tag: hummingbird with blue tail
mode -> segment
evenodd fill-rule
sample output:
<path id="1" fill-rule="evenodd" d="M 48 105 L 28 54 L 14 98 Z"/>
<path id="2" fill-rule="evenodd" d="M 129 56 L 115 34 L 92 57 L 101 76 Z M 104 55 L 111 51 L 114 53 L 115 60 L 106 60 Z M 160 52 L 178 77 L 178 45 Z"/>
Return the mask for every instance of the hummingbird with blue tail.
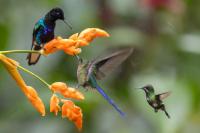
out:
<path id="1" fill-rule="evenodd" d="M 66 21 L 65 22 L 64 14 L 63 10 L 60 8 L 53 8 L 43 17 L 38 20 L 34 27 L 32 37 L 32 43 L 31 50 L 35 50 L 38 51 L 42 49 L 44 45 L 53 39 L 54 39 L 54 30 L 56 25 L 56 21 L 59 20 L 61 20 L 71 28 L 69 29 L 72 29 L 71 25 Z M 33 65 L 37 63 L 40 57 L 40 54 L 38 53 L 31 53 L 27 55 L 28 65 Z"/>
<path id="2" fill-rule="evenodd" d="M 103 58 L 98 58 L 91 61 L 87 61 L 83 60 L 78 56 L 77 57 L 79 61 L 78 69 L 77 70 L 78 88 L 81 86 L 88 90 L 89 89 L 95 89 L 106 99 L 108 103 L 112 105 L 117 112 L 122 116 L 125 116 L 125 113 L 120 110 L 120 109 L 115 103 L 105 92 L 102 88 L 98 85 L 97 80 L 100 80 L 105 77 L 106 74 L 111 71 L 117 67 L 128 58 L 131 54 L 133 50 L 132 48 L 128 48 L 130 49 L 126 49 L 115 52 Z"/>
<path id="3" fill-rule="evenodd" d="M 151 85 L 147 85 L 141 88 L 138 88 L 143 90 L 144 90 L 144 91 L 146 95 L 146 99 L 149 105 L 153 108 L 154 108 L 154 110 L 157 114 L 158 110 L 160 110 L 164 111 L 167 117 L 170 118 L 170 116 L 166 110 L 165 105 L 164 105 L 162 100 L 168 97 L 171 93 L 172 92 L 166 92 L 159 94 L 156 95 L 154 89 L 155 88 Z"/>

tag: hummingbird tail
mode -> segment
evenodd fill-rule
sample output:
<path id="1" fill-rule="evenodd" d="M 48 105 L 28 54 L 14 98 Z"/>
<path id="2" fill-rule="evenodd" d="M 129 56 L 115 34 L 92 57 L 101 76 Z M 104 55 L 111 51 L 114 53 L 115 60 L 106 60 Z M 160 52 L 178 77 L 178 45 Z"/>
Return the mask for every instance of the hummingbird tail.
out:
<path id="1" fill-rule="evenodd" d="M 163 110 L 168 118 L 170 118 L 170 116 L 166 110 L 165 106 L 163 105 L 161 109 Z"/>
<path id="2" fill-rule="evenodd" d="M 166 110 L 164 110 L 165 113 L 168 118 L 170 118 L 170 116 Z"/>
<path id="3" fill-rule="evenodd" d="M 28 63 L 28 65 L 33 65 L 37 63 L 41 55 L 42 54 L 34 53 L 29 53 L 27 57 Z M 33 50 L 39 50 L 42 48 L 40 46 L 36 45 L 34 45 L 33 48 Z"/>
<path id="4" fill-rule="evenodd" d="M 99 93 L 113 106 L 119 113 L 120 115 L 124 117 L 125 115 L 126 114 L 119 109 L 119 108 L 114 102 L 104 91 L 100 86 L 96 85 L 96 88 Z"/>

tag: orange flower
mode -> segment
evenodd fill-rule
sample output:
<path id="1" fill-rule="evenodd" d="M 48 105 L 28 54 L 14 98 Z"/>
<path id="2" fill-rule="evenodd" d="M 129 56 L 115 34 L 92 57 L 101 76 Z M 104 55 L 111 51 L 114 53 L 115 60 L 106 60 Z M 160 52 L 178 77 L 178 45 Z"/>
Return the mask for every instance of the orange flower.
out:
<path id="1" fill-rule="evenodd" d="M 50 101 L 50 112 L 54 112 L 55 115 L 59 114 L 58 113 L 59 110 L 60 112 L 59 99 L 55 94 L 53 94 Z"/>
<path id="2" fill-rule="evenodd" d="M 109 35 L 106 31 L 96 28 L 88 28 L 84 30 L 80 33 L 81 34 L 76 33 L 69 37 L 69 39 L 64 39 L 60 37 L 58 37 L 47 43 L 44 47 L 41 53 L 44 55 L 47 55 L 58 51 L 59 50 L 63 50 L 66 54 L 73 55 L 79 54 L 81 51 L 80 47 L 89 45 L 90 42 L 94 39 L 98 37 L 109 37 Z"/>
<path id="3" fill-rule="evenodd" d="M 19 75 L 18 68 L 19 68 L 26 71 L 29 71 L 19 65 L 19 63 L 9 58 L 2 54 L 0 54 L 0 60 L 8 71 L 17 84 L 25 94 L 28 99 L 36 109 L 42 116 L 45 116 L 45 107 L 42 101 L 38 95 L 35 89 L 30 86 L 27 86 L 20 74 Z M 62 116 L 63 118 L 67 117 L 67 118 L 75 123 L 76 127 L 80 130 L 82 129 L 82 118 L 83 116 L 81 108 L 75 105 L 72 101 L 68 100 L 65 100 L 61 99 L 62 103 L 63 101 L 62 110 Z M 83 94 L 73 88 L 69 87 L 64 83 L 60 82 L 56 82 L 49 86 L 48 84 L 46 85 L 50 87 L 51 91 L 58 92 L 67 98 L 72 98 L 80 100 L 83 100 L 84 98 Z M 59 105 L 60 99 L 54 94 L 53 94 L 50 100 L 50 112 L 53 112 L 56 116 L 61 109 L 61 108 Z"/>
<path id="4" fill-rule="evenodd" d="M 8 71 L 12 77 L 16 82 L 17 84 L 25 94 L 34 107 L 40 112 L 42 116 L 45 116 L 45 110 L 44 105 L 42 101 L 39 97 L 36 91 L 31 87 L 26 85 L 26 84 L 21 76 L 18 71 L 17 68 L 19 65 L 19 63 L 9 58 L 2 54 L 0 54 L 0 61 L 2 61 L 5 67 Z"/>
<path id="5" fill-rule="evenodd" d="M 88 43 L 89 43 L 94 39 L 98 37 L 109 37 L 110 35 L 105 31 L 101 29 L 97 28 L 88 28 L 84 30 L 79 34 L 78 39 L 82 40 Z M 86 45 L 81 45 L 84 46 Z"/>
<path id="6" fill-rule="evenodd" d="M 60 37 L 58 37 L 54 39 L 45 45 L 42 52 L 45 55 L 47 55 L 51 53 L 57 52 L 59 50 L 63 50 L 66 54 L 70 54 L 71 56 L 71 51 L 70 49 L 75 46 L 76 43 L 77 42 L 71 39 L 64 39 Z M 73 54 L 78 54 L 82 51 L 78 48 L 72 50 Z M 69 48 L 69 52 L 68 50 Z"/>
<path id="7" fill-rule="evenodd" d="M 31 86 L 27 86 L 27 93 L 25 93 L 25 94 L 34 107 L 39 111 L 37 112 L 40 112 L 42 116 L 45 116 L 45 109 L 44 105 L 42 101 L 35 90 L 35 88 L 34 90 Z"/>
<path id="8" fill-rule="evenodd" d="M 82 128 L 82 119 L 83 117 L 81 108 L 75 105 L 72 101 L 66 100 L 62 100 L 64 99 L 60 100 L 64 103 L 62 107 L 62 116 L 63 118 L 67 117 L 70 121 L 73 121 L 78 129 L 81 130 Z"/>
<path id="9" fill-rule="evenodd" d="M 65 83 L 60 82 L 57 82 L 53 83 L 50 87 L 50 89 L 54 91 L 54 92 L 58 92 L 64 96 L 66 98 L 73 98 L 79 100 L 83 100 L 84 98 L 83 94 L 75 89 L 67 86 Z"/>

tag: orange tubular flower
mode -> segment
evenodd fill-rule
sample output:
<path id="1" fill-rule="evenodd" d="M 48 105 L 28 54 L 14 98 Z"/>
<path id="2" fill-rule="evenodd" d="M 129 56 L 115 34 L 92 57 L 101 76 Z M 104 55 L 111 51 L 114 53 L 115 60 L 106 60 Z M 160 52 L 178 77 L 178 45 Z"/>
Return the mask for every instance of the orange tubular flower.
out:
<path id="1" fill-rule="evenodd" d="M 81 108 L 75 105 L 72 101 L 66 100 L 61 100 L 64 104 L 63 103 L 62 110 L 62 116 L 63 118 L 67 117 L 70 121 L 73 121 L 78 129 L 81 130 L 82 128 L 82 119 L 83 117 Z"/>
<path id="2" fill-rule="evenodd" d="M 25 94 L 34 107 L 39 111 L 37 112 L 40 112 L 42 116 L 45 116 L 45 109 L 44 105 L 42 101 L 35 90 L 35 88 L 34 90 L 31 86 L 27 86 L 27 91 L 29 92 L 25 93 Z"/>
<path id="3" fill-rule="evenodd" d="M 98 37 L 109 37 L 110 35 L 105 31 L 101 29 L 97 28 L 88 28 L 84 30 L 79 34 L 78 39 L 81 40 L 86 41 L 84 42 L 90 43 L 94 39 Z M 84 46 L 86 45 L 82 45 L 80 46 Z"/>
<path id="4" fill-rule="evenodd" d="M 16 82 L 17 84 L 25 94 L 34 107 L 40 112 L 42 116 L 45 116 L 45 109 L 44 105 L 42 101 L 35 90 L 31 87 L 26 85 L 26 84 L 21 76 L 18 71 L 17 68 L 19 65 L 19 63 L 9 58 L 2 54 L 0 54 L 0 61 L 2 61 L 5 67 L 8 71 L 12 77 Z"/>
<path id="5" fill-rule="evenodd" d="M 90 42 L 94 39 L 98 37 L 109 37 L 109 35 L 106 31 L 96 28 L 88 28 L 84 30 L 80 33 L 81 34 L 76 33 L 69 37 L 69 39 L 64 39 L 60 37 L 58 37 L 47 43 L 44 47 L 42 51 L 43 54 L 46 55 L 56 52 L 59 50 L 63 50 L 66 54 L 73 55 L 79 54 L 81 51 L 80 47 L 89 45 Z"/>
<path id="6" fill-rule="evenodd" d="M 64 83 L 60 82 L 56 82 L 50 85 L 45 81 L 37 75 L 19 65 L 19 63 L 9 58 L 4 55 L 5 53 L 24 52 L 35 52 L 37 51 L 18 50 L 14 50 L 12 51 L 0 51 L 0 60 L 8 71 L 17 84 L 38 112 L 43 116 L 45 116 L 45 107 L 43 103 L 35 89 L 32 87 L 27 85 L 21 76 L 18 70 L 19 69 L 23 70 L 28 73 L 36 77 L 37 78 L 46 85 L 55 93 L 59 93 L 65 97 L 66 98 L 70 98 L 79 100 L 83 100 L 84 99 L 84 95 L 80 92 L 74 88 L 70 87 L 69 87 Z M 72 35 L 67 39 L 64 39 L 60 37 L 58 37 L 48 42 L 40 52 L 40 54 L 47 55 L 54 53 L 60 50 L 63 50 L 66 54 L 73 55 L 73 56 L 78 54 L 82 52 L 80 47 L 86 46 L 96 38 L 99 37 L 109 37 L 109 35 L 106 31 L 96 28 L 87 28 L 80 33 L 76 33 Z M 50 100 L 50 112 L 55 113 L 53 114 L 57 115 L 59 111 L 62 111 L 62 116 L 63 118 L 67 118 L 74 123 L 79 130 L 81 130 L 82 129 L 83 117 L 82 111 L 80 107 L 76 106 L 72 101 L 68 100 L 61 99 L 54 94 L 53 94 Z M 63 103 L 62 107 L 59 105 L 60 101 Z"/>
<path id="7" fill-rule="evenodd" d="M 67 86 L 65 83 L 60 82 L 57 82 L 53 83 L 50 87 L 50 89 L 54 91 L 55 92 L 57 92 L 61 94 L 66 98 L 71 98 L 79 100 L 83 100 L 84 98 L 83 94 L 75 89 Z"/>
<path id="8" fill-rule="evenodd" d="M 60 109 L 59 103 L 60 101 L 58 97 L 54 94 L 53 94 L 50 101 L 50 112 L 54 112 L 55 115 L 57 115 L 61 108 Z"/>
<path id="9" fill-rule="evenodd" d="M 77 42 L 71 39 L 64 39 L 60 37 L 58 37 L 54 39 L 45 45 L 43 49 L 44 49 L 43 52 L 44 55 L 47 55 L 58 51 L 59 50 L 63 50 L 66 54 L 70 54 L 70 56 L 72 52 L 74 53 L 72 54 L 78 54 L 82 51 L 78 48 L 74 49 L 73 50 L 71 53 L 71 50 L 70 49 L 74 47 L 76 43 Z M 69 52 L 68 50 L 69 48 Z"/>

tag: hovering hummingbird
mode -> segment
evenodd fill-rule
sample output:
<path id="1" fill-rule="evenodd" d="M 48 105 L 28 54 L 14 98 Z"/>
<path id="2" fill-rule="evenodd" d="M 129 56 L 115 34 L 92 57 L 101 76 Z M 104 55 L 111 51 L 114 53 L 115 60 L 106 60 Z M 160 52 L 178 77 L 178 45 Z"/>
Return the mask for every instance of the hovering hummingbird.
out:
<path id="1" fill-rule="evenodd" d="M 65 21 L 64 17 L 64 13 L 62 9 L 58 8 L 53 8 L 43 17 L 38 20 L 34 27 L 32 37 L 32 43 L 31 50 L 38 50 L 42 49 L 42 48 L 45 44 L 53 39 L 54 39 L 54 31 L 56 23 L 56 20 L 61 20 L 71 28 L 72 28 L 70 24 Z M 36 53 L 29 53 L 27 57 L 29 66 L 37 63 L 40 57 L 40 54 Z"/>
<path id="2" fill-rule="evenodd" d="M 122 112 L 112 99 L 108 96 L 105 92 L 98 84 L 96 80 L 96 79 L 99 80 L 106 76 L 104 75 L 106 74 L 118 66 L 129 57 L 133 50 L 132 47 L 131 49 L 127 49 L 118 51 L 107 56 L 103 58 L 99 59 L 95 59 L 91 61 L 84 61 L 79 57 L 77 56 L 79 63 L 77 71 L 78 85 L 78 87 L 81 86 L 87 89 L 96 89 L 112 106 L 118 111 L 121 116 L 124 116 L 125 114 L 126 113 Z"/>
<path id="3" fill-rule="evenodd" d="M 147 85 L 139 89 L 143 89 L 144 90 L 146 95 L 146 99 L 150 106 L 153 107 L 155 112 L 159 112 L 157 111 L 160 110 L 164 111 L 167 117 L 170 118 L 170 116 L 167 112 L 165 106 L 166 105 L 164 105 L 162 100 L 168 97 L 171 93 L 172 92 L 167 92 L 159 94 L 156 95 L 154 89 L 152 85 Z"/>

